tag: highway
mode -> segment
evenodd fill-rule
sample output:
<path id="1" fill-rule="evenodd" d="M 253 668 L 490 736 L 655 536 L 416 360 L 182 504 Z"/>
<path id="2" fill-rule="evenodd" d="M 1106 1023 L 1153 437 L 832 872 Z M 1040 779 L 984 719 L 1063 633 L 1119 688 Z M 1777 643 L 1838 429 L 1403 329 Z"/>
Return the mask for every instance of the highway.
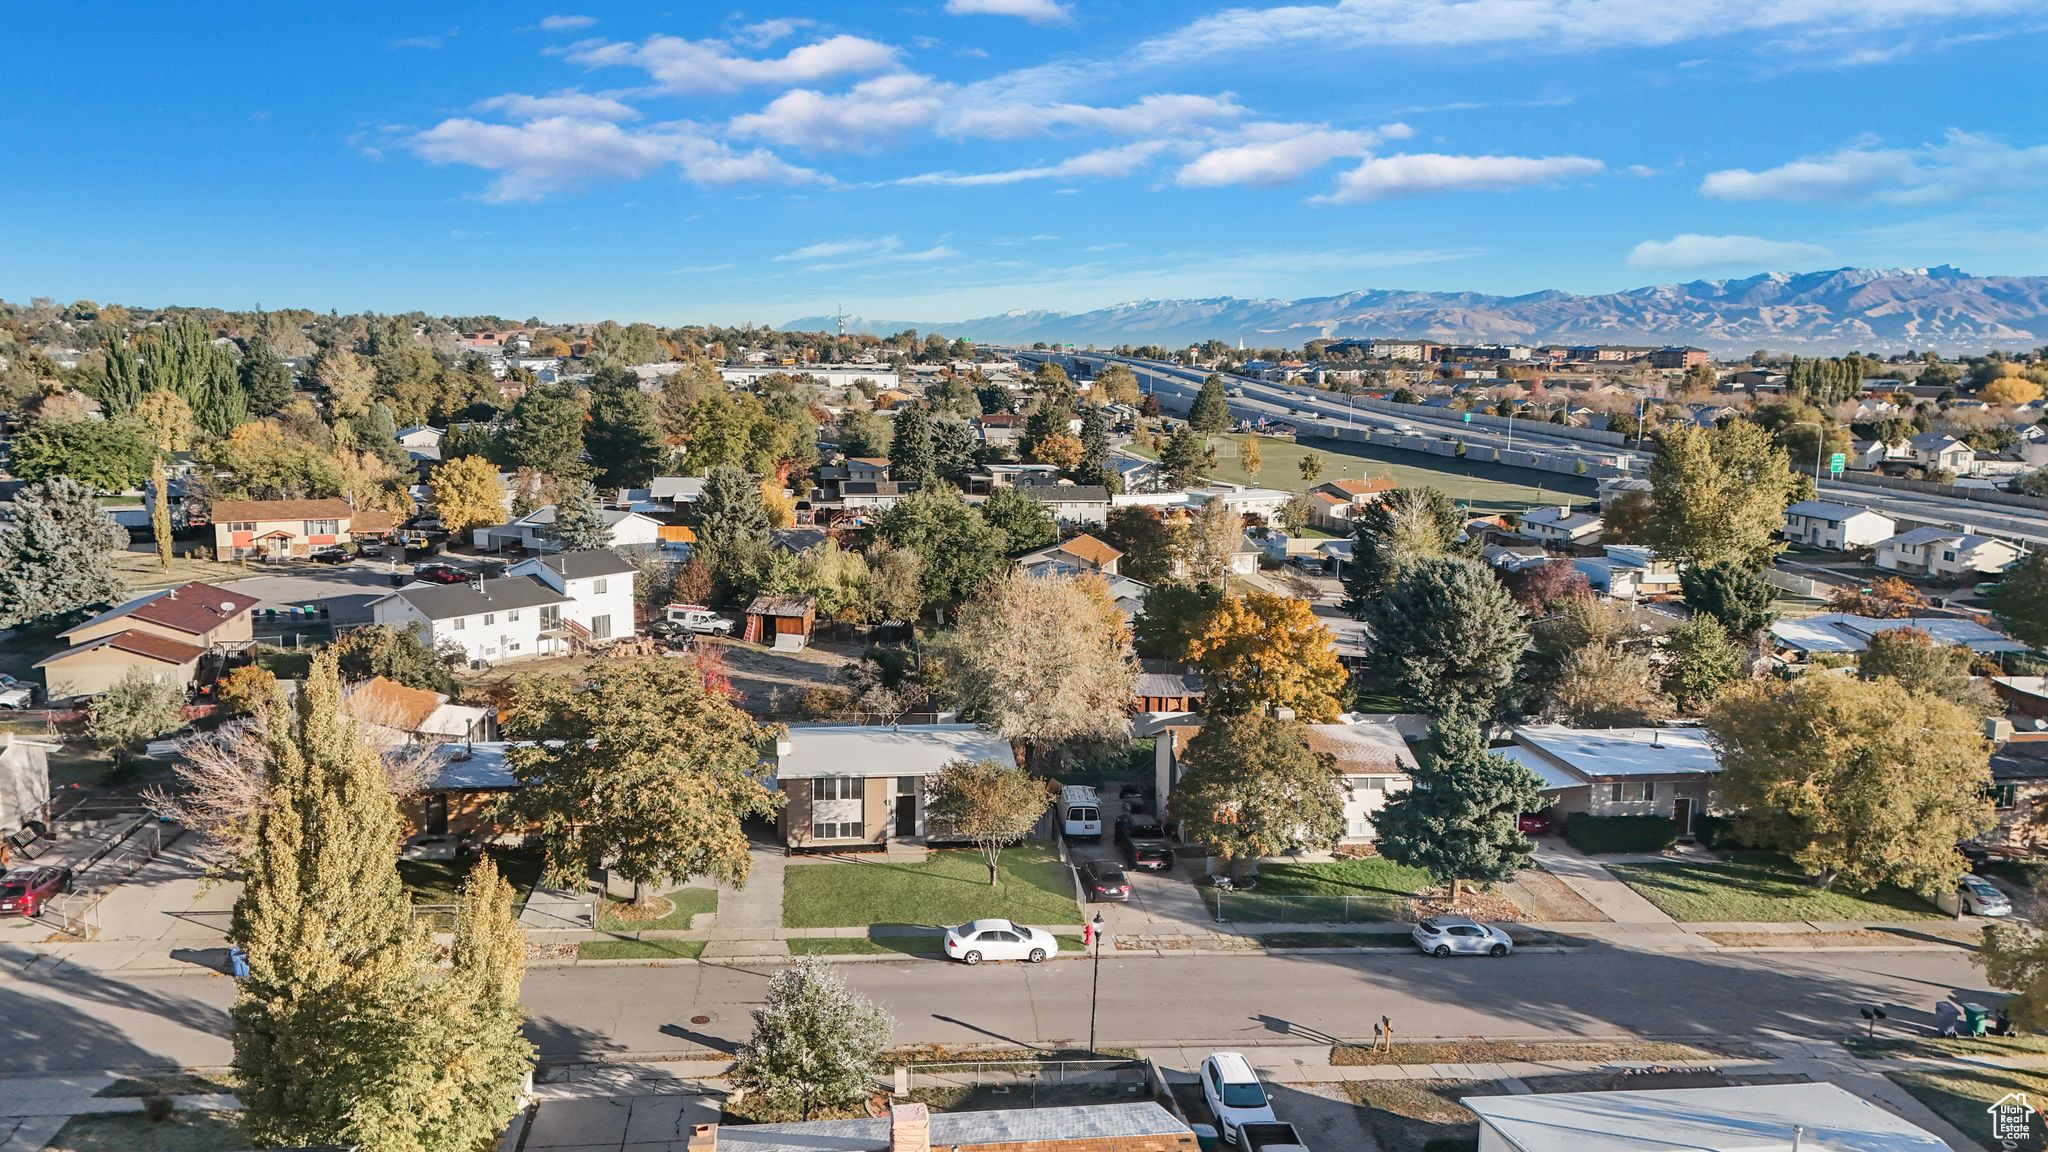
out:
<path id="1" fill-rule="evenodd" d="M 1555 434 L 1545 422 L 1518 422 L 1511 431 L 1465 424 L 1458 413 L 1435 415 L 1382 412 L 1346 403 L 1342 396 L 1312 388 L 1229 377 L 1231 387 L 1243 393 L 1229 398 L 1233 416 L 1291 422 L 1305 435 L 1343 438 L 1343 429 L 1372 429 L 1374 443 L 1398 445 L 1401 433 L 1412 429 L 1415 437 L 1453 438 L 1473 445 L 1538 451 L 1585 461 L 1590 474 L 1602 476 L 1629 457 L 1640 475 L 1648 459 L 1632 445 L 1615 446 L 1590 443 Z M 2037 547 L 2048 546 L 2048 511 L 1987 504 L 1938 495 L 1868 487 L 1823 478 L 1817 488 L 1822 497 L 1832 502 L 1870 508 L 1914 523 L 1901 526 L 1936 525 L 2020 541 Z M 1125 364 L 1138 376 L 1142 389 L 1162 396 L 1162 408 L 1183 413 L 1209 373 L 1163 362 L 1099 353 L 1063 353 L 1008 349 L 1021 363 L 1034 364 L 1049 359 Z"/>

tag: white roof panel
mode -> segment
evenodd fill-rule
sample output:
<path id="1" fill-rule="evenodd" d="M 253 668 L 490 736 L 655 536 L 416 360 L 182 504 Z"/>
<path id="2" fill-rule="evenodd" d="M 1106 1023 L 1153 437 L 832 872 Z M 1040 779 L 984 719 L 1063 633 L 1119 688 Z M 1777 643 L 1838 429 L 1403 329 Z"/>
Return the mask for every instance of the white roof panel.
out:
<path id="1" fill-rule="evenodd" d="M 840 776 L 920 776 L 934 774 L 953 761 L 991 759 L 1006 764 L 1016 763 L 1010 742 L 975 724 L 949 724 L 876 726 L 823 724 L 790 726 L 785 740 L 790 752 L 779 756 L 776 774 L 780 780 Z"/>
<path id="2" fill-rule="evenodd" d="M 1697 1150 L 1701 1152 L 1756 1152 L 1804 1147 L 1831 1152 L 1943 1152 L 1948 1146 L 1937 1137 L 1832 1083 L 1820 1083 L 1690 1089 L 1568 1093 L 1465 1098 L 1460 1101 L 1505 1141 L 1505 1146 L 1524 1152 L 1636 1152 L 1648 1148 Z"/>

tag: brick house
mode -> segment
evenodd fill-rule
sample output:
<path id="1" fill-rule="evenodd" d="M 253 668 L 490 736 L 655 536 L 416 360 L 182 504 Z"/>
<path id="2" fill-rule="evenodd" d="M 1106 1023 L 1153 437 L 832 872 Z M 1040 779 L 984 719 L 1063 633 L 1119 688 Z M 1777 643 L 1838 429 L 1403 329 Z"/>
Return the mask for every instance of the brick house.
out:
<path id="1" fill-rule="evenodd" d="M 258 556 L 270 559 L 304 558 L 315 548 L 349 544 L 359 536 L 382 536 L 392 530 L 390 514 L 373 510 L 359 512 L 342 499 L 214 501 L 210 513 L 214 528 L 216 557 L 224 560 Z"/>
<path id="2" fill-rule="evenodd" d="M 776 747 L 775 785 L 787 798 L 778 818 L 782 838 L 790 849 L 883 847 L 892 840 L 922 841 L 926 837 L 925 808 L 929 779 L 955 760 L 993 760 L 1013 767 L 1016 762 L 1009 742 L 975 724 L 896 724 L 892 725 L 792 724 Z"/>
<path id="3" fill-rule="evenodd" d="M 59 634 L 67 648 L 35 665 L 43 671 L 47 696 L 53 700 L 98 695 L 138 669 L 159 682 L 175 682 L 190 686 L 199 680 L 203 661 L 222 661 L 254 647 L 250 610 L 259 603 L 258 599 L 198 581 L 150 592 L 108 610 Z"/>
<path id="4" fill-rule="evenodd" d="M 1524 725 L 1514 729 L 1515 746 L 1497 750 L 1534 771 L 1547 805 L 1562 814 L 1585 812 L 1600 816 L 1666 816 L 1678 823 L 1681 835 L 1690 835 L 1695 816 L 1711 810 L 1721 762 L 1703 729 L 1655 728 L 1583 729 L 1547 725 Z"/>

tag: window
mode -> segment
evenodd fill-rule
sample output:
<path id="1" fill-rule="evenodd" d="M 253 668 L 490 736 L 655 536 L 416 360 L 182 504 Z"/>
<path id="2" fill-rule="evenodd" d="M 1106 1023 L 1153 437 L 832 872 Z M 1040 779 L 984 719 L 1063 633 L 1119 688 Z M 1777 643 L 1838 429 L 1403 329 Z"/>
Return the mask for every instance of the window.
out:
<path id="1" fill-rule="evenodd" d="M 1989 789 L 1995 810 L 2009 810 L 2017 807 L 2017 785 L 2012 783 L 1994 785 Z"/>
<path id="2" fill-rule="evenodd" d="M 608 580 L 605 578 L 598 578 L 594 580 L 593 589 L 594 594 L 601 595 L 606 594 L 608 590 Z"/>
<path id="3" fill-rule="evenodd" d="M 540 626 L 544 628 L 551 628 L 559 626 L 560 620 L 560 608 L 557 604 L 541 607 Z"/>
<path id="4" fill-rule="evenodd" d="M 813 823 L 813 838 L 817 840 L 844 839 L 860 838 L 862 834 L 861 824 L 854 822 L 837 822 Z"/>
<path id="5" fill-rule="evenodd" d="M 506 614 L 506 618 L 508 622 L 515 622 L 519 620 L 519 610 L 509 610 Z"/>
<path id="6" fill-rule="evenodd" d="M 338 533 L 338 521 L 331 519 L 326 520 L 309 520 L 305 522 L 305 530 L 308 535 L 333 535 Z"/>
<path id="7" fill-rule="evenodd" d="M 1615 802 L 1654 801 L 1656 797 L 1656 787 L 1654 783 L 1627 783 L 1618 781 L 1611 784 L 1610 801 Z"/>
<path id="8" fill-rule="evenodd" d="M 255 526 L 254 522 L 231 522 L 227 526 L 231 532 L 244 532 L 253 533 Z"/>
<path id="9" fill-rule="evenodd" d="M 1385 792 L 1387 785 L 1387 780 L 1382 777 L 1364 777 L 1360 785 L 1361 790 L 1368 792 Z"/>
<path id="10" fill-rule="evenodd" d="M 452 630 L 459 631 L 465 630 L 466 624 L 466 618 L 458 617 L 453 619 L 451 626 Z"/>
<path id="11" fill-rule="evenodd" d="M 864 777 L 821 777 L 813 779 L 813 801 L 859 800 L 864 798 Z"/>
<path id="12" fill-rule="evenodd" d="M 590 629 L 593 639 L 599 641 L 609 640 L 612 635 L 611 619 L 609 615 L 602 615 L 591 618 Z"/>
<path id="13" fill-rule="evenodd" d="M 493 626 L 495 623 L 495 613 L 486 613 L 483 617 L 483 626 Z"/>

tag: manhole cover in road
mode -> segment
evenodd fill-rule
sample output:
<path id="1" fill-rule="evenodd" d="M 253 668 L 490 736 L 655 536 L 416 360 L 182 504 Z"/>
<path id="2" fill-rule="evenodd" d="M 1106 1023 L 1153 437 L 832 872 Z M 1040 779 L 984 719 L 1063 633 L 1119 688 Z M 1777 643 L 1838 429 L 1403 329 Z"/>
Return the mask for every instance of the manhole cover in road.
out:
<path id="1" fill-rule="evenodd" d="M 704 1025 L 711 1022 L 711 1017 L 707 1015 L 695 1015 L 690 1018 L 690 1023 L 697 1025 Z"/>

